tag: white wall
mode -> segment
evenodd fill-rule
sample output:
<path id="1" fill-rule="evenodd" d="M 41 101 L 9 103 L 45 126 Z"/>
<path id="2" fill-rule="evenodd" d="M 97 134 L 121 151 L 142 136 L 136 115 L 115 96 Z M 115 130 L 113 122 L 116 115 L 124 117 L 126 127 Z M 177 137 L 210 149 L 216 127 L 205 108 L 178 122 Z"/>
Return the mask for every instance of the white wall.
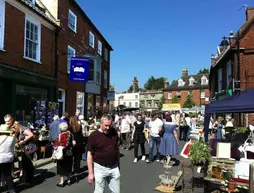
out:
<path id="1" fill-rule="evenodd" d="M 114 105 L 116 108 L 119 104 L 120 102 L 120 105 L 124 105 L 128 107 L 138 107 L 138 109 L 140 104 L 139 99 L 139 93 L 118 93 L 120 94 L 115 94 L 115 100 Z M 124 97 L 122 98 L 118 99 L 120 98 L 118 97 Z"/>

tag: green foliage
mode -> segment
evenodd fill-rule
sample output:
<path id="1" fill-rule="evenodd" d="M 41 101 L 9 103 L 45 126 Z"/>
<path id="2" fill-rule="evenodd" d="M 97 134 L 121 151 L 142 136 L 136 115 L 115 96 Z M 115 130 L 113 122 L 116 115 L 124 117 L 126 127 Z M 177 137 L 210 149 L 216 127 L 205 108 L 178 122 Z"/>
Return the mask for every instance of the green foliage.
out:
<path id="1" fill-rule="evenodd" d="M 172 103 L 179 103 L 179 99 L 177 95 L 174 95 L 172 98 Z"/>
<path id="2" fill-rule="evenodd" d="M 192 164 L 202 166 L 209 164 L 210 160 L 211 162 L 212 157 L 210 153 L 210 149 L 208 145 L 207 145 L 202 137 L 200 139 L 190 146 L 190 162 L 191 160 Z"/>
<path id="3" fill-rule="evenodd" d="M 161 110 L 163 106 L 164 103 L 165 105 L 165 97 L 163 95 L 160 99 L 159 104 L 159 110 Z"/>
<path id="4" fill-rule="evenodd" d="M 165 79 L 164 77 L 156 78 L 152 76 L 151 76 L 144 85 L 144 88 L 147 90 L 156 90 L 163 89 L 165 84 Z"/>
<path id="5" fill-rule="evenodd" d="M 133 90 L 133 85 L 131 85 L 128 90 L 128 92 L 132 92 Z"/>
<path id="6" fill-rule="evenodd" d="M 188 95 L 186 101 L 184 103 L 183 107 L 186 108 L 193 108 L 191 107 L 195 106 L 195 104 L 191 95 Z"/>
<path id="7" fill-rule="evenodd" d="M 199 69 L 201 70 L 197 73 L 200 74 L 204 74 L 209 73 L 209 69 L 207 68 L 203 68 L 205 69 Z"/>
<path id="8" fill-rule="evenodd" d="M 249 132 L 248 128 L 244 127 L 238 127 L 236 130 L 236 132 L 241 133 L 245 133 Z"/>

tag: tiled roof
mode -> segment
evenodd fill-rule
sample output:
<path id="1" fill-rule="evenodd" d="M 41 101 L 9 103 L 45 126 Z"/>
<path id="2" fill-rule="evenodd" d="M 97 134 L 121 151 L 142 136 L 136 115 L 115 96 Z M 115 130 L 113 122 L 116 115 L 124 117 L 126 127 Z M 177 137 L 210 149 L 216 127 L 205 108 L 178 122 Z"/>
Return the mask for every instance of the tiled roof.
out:
<path id="1" fill-rule="evenodd" d="M 204 85 L 201 85 L 201 78 L 204 76 L 206 76 L 208 81 L 209 81 L 209 74 L 208 73 L 204 74 L 190 75 L 181 77 L 177 80 L 176 80 L 168 87 L 163 90 L 164 91 L 176 91 L 185 90 L 202 89 L 207 89 L 209 85 L 208 84 Z M 182 86 L 178 86 L 178 80 L 181 78 L 184 82 L 185 84 Z M 191 85 L 190 86 L 190 81 L 189 81 L 192 76 L 194 78 L 196 83 Z"/>

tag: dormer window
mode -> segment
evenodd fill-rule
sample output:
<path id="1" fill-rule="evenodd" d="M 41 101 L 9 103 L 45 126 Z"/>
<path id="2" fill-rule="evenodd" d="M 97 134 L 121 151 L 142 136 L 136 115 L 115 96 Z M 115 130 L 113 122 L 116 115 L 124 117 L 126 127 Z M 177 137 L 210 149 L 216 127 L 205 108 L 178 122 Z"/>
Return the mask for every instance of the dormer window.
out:
<path id="1" fill-rule="evenodd" d="M 206 76 L 203 76 L 201 79 L 201 85 L 207 85 L 208 84 L 208 80 Z"/>
<path id="2" fill-rule="evenodd" d="M 192 76 L 189 80 L 189 84 L 190 86 L 194 85 L 195 80 Z"/>
<path id="3" fill-rule="evenodd" d="M 184 86 L 184 81 L 181 79 L 179 79 L 178 82 L 178 87 Z"/>

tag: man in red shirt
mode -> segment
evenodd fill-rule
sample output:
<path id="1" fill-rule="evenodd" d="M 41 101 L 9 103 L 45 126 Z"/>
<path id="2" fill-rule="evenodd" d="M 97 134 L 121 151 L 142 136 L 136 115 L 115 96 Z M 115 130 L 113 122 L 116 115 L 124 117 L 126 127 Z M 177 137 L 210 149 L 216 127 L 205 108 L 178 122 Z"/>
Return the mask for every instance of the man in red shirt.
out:
<path id="1" fill-rule="evenodd" d="M 120 193 L 120 177 L 119 162 L 120 156 L 118 144 L 118 135 L 115 129 L 112 128 L 112 117 L 109 115 L 103 115 L 101 119 L 101 127 L 90 135 L 88 139 L 88 150 L 87 155 L 88 173 L 89 171 L 88 177 L 88 181 L 91 185 L 95 181 L 95 188 L 94 193 L 104 193 L 105 189 L 105 183 L 107 182 L 112 193 Z"/>

